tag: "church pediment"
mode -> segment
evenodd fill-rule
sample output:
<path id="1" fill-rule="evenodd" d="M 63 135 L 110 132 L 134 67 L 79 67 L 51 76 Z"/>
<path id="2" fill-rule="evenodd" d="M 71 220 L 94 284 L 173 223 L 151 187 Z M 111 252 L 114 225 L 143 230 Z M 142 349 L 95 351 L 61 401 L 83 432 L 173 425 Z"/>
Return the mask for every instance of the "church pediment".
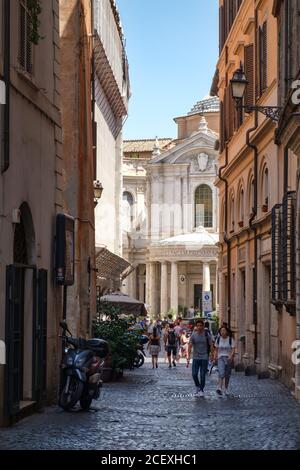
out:
<path id="1" fill-rule="evenodd" d="M 214 150 L 216 140 L 216 136 L 212 133 L 208 132 L 209 133 L 198 132 L 173 148 L 164 154 L 160 155 L 149 162 L 150 165 L 167 163 L 171 164 L 180 163 L 190 163 L 196 160 L 196 166 L 199 171 L 205 171 L 209 164 L 209 156 Z"/>

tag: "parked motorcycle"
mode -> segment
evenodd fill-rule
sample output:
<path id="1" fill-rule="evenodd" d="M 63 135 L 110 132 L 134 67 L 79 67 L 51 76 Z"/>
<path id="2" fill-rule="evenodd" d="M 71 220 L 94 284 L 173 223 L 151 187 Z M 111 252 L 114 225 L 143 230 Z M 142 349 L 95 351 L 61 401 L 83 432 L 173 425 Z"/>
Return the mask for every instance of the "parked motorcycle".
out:
<path id="1" fill-rule="evenodd" d="M 149 339 L 147 335 L 141 335 L 139 341 L 139 345 L 136 353 L 136 357 L 135 357 L 133 366 L 137 368 L 141 367 L 144 363 L 144 357 L 146 357 L 146 355 L 144 349 L 144 345 L 148 343 Z"/>
<path id="2" fill-rule="evenodd" d="M 108 343 L 100 339 L 94 339 L 86 340 L 82 338 L 73 338 L 69 330 L 66 322 L 61 322 L 60 325 L 63 330 L 61 337 L 63 341 L 63 349 L 65 353 L 61 364 L 62 372 L 62 380 L 59 404 L 63 409 L 67 411 L 73 408 L 79 400 L 82 410 L 89 410 L 93 399 L 99 398 L 102 385 L 101 374 L 101 367 L 103 364 L 103 360 L 108 354 Z"/>

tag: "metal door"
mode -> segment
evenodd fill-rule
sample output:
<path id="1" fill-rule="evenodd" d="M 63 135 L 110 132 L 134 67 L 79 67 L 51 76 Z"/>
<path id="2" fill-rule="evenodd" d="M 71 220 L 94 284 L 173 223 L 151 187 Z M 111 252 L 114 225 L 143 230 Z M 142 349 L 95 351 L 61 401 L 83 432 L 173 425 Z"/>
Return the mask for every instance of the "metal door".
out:
<path id="1" fill-rule="evenodd" d="M 22 397 L 23 379 L 23 322 L 24 300 L 24 273 L 23 268 L 12 266 L 7 266 L 6 273 L 6 378 L 6 400 L 5 400 L 7 415 L 14 415 L 18 413 L 20 401 Z"/>

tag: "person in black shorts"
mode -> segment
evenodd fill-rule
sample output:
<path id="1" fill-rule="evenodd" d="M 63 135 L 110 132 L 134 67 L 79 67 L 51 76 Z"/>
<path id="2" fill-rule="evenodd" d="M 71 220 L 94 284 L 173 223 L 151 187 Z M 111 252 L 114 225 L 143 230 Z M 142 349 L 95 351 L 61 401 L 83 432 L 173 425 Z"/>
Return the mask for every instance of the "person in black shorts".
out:
<path id="1" fill-rule="evenodd" d="M 176 367 L 177 347 L 178 341 L 174 327 L 174 324 L 171 324 L 168 332 L 165 336 L 164 340 L 169 362 L 169 368 L 172 368 L 172 362 L 174 367 Z"/>

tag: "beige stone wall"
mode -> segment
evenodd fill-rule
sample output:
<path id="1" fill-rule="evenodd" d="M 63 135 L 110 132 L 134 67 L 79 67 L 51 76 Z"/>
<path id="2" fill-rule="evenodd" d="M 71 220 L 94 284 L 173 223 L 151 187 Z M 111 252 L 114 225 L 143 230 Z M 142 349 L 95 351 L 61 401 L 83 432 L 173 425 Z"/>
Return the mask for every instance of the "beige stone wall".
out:
<path id="1" fill-rule="evenodd" d="M 48 273 L 47 370 L 47 399 L 51 401 L 55 396 L 57 384 L 59 356 L 58 341 L 58 324 L 61 314 L 60 289 L 53 285 L 53 245 L 58 198 L 61 187 L 57 175 L 59 152 L 59 143 L 61 139 L 61 124 L 59 104 L 55 97 L 59 86 L 59 75 L 58 64 L 54 59 L 57 53 L 58 45 L 57 23 L 58 1 L 42 2 L 41 28 L 45 37 L 38 45 L 33 47 L 33 75 L 29 76 L 23 72 L 18 61 L 18 2 L 15 0 L 11 2 L 11 44 L 10 133 L 10 164 L 8 170 L 0 176 L 0 330 L 0 339 L 5 339 L 5 332 L 6 266 L 13 264 L 13 243 L 15 226 L 12 222 L 12 211 L 20 207 L 23 202 L 27 203 L 31 211 L 35 236 L 35 241 L 31 247 L 30 260 L 40 269 L 46 269 Z M 32 298 L 30 277 L 27 273 L 26 303 L 24 312 L 28 320 L 25 332 L 24 354 L 30 358 L 32 351 L 30 327 L 32 320 L 31 314 Z M 31 387 L 30 380 L 32 374 L 30 360 L 25 362 L 24 389 L 24 398 L 30 398 Z M 4 423 L 3 414 L 4 380 L 3 366 L 0 366 L 0 424 Z"/>
<path id="2" fill-rule="evenodd" d="M 61 89 L 61 97 L 63 128 L 63 181 L 64 197 L 63 206 L 65 212 L 76 218 L 76 242 L 75 285 L 68 289 L 68 317 L 73 335 L 85 335 L 90 334 L 91 323 L 95 310 L 95 272 L 88 273 L 88 261 L 90 257 L 91 266 L 95 267 L 95 239 L 93 191 L 94 170 L 93 161 L 91 90 L 92 26 L 92 19 L 91 2 L 87 0 L 72 0 L 67 2 L 61 1 L 60 6 L 61 67 L 62 84 Z"/>
<path id="3" fill-rule="evenodd" d="M 199 126 L 202 115 L 200 114 L 196 114 L 177 118 L 174 119 L 178 126 L 178 140 L 186 139 L 191 136 L 193 132 L 197 132 L 199 130 Z M 219 113 L 213 112 L 205 112 L 204 115 L 207 122 L 208 128 L 219 134 L 219 129 L 220 125 L 219 118 Z"/>
<path id="4" fill-rule="evenodd" d="M 274 144 L 275 124 L 265 118 L 262 114 L 258 114 L 258 125 L 256 130 L 251 133 L 251 140 L 258 148 L 258 188 L 257 215 L 255 219 L 258 241 L 258 267 L 257 278 L 258 286 L 257 297 L 258 315 L 256 328 L 253 319 L 253 280 L 254 256 L 254 233 L 249 225 L 249 221 L 253 206 L 251 181 L 254 175 L 254 152 L 246 146 L 246 132 L 254 126 L 254 113 L 246 115 L 243 123 L 227 143 L 228 165 L 221 174 L 228 180 L 228 228 L 227 235 L 230 241 L 231 265 L 230 271 L 231 287 L 231 323 L 238 339 L 238 357 L 246 365 L 256 363 L 258 372 L 268 370 L 272 375 L 280 377 L 291 388 L 294 374 L 294 367 L 291 361 L 291 347 L 295 326 L 295 319 L 288 314 L 284 308 L 279 313 L 270 302 L 271 298 L 270 288 L 271 250 L 271 207 L 282 201 L 283 191 L 283 151 Z M 258 26 L 267 21 L 268 40 L 267 45 L 267 87 L 257 104 L 276 106 L 278 89 L 277 78 L 277 50 L 273 47 L 277 42 L 277 23 L 272 14 L 273 2 L 269 0 L 258 2 L 245 0 L 242 4 L 236 20 L 227 39 L 227 61 L 224 47 L 218 62 L 219 76 L 219 97 L 223 100 L 224 92 L 234 72 L 244 60 L 244 46 L 255 42 L 255 7 L 257 7 Z M 228 267 L 227 246 L 224 240 L 224 216 L 225 184 L 219 180 L 216 184 L 220 191 L 220 240 L 222 245 L 220 257 L 220 309 L 223 318 L 228 318 Z M 294 190 L 295 184 L 296 158 L 291 154 L 289 161 L 289 189 Z M 264 174 L 266 167 L 268 171 L 268 210 L 264 209 L 266 193 Z M 219 161 L 220 167 L 226 164 L 226 149 L 220 154 Z M 255 327 L 257 332 L 257 356 L 254 357 Z M 244 218 L 241 214 L 242 193 L 243 195 Z M 243 336 L 247 337 L 245 344 L 239 340 Z"/>

